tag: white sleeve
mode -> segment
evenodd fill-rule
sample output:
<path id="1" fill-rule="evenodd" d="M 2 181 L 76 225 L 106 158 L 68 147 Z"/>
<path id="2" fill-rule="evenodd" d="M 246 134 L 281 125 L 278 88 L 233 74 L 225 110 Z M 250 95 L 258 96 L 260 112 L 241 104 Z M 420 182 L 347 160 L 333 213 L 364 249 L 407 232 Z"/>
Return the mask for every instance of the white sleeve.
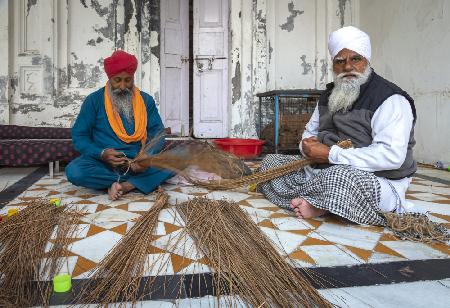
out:
<path id="1" fill-rule="evenodd" d="M 305 129 L 302 135 L 302 140 L 309 137 L 316 136 L 318 135 L 319 123 L 319 117 L 318 104 L 317 104 L 311 117 L 307 124 L 306 123 Z M 302 143 L 300 140 L 299 146 L 300 152 L 304 155 L 302 148 Z"/>
<path id="2" fill-rule="evenodd" d="M 335 145 L 331 147 L 329 157 L 330 163 L 350 165 L 358 169 L 373 172 L 383 170 L 390 170 L 399 168 L 403 163 L 406 156 L 410 134 L 413 123 L 413 116 L 411 106 L 405 97 L 395 94 L 386 99 L 374 114 L 371 121 L 372 135 L 373 142 L 369 146 L 355 149 L 342 149 Z"/>

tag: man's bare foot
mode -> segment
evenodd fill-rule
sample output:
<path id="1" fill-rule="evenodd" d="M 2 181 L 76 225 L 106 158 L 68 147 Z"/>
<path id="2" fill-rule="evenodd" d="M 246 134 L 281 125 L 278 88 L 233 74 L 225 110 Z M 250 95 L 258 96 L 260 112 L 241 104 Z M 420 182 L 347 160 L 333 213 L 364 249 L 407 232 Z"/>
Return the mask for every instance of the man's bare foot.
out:
<path id="1" fill-rule="evenodd" d="M 132 190 L 134 187 L 131 183 L 127 182 L 119 183 L 118 182 L 114 182 L 108 190 L 109 199 L 113 200 L 117 200 L 121 198 L 122 196 Z"/>
<path id="2" fill-rule="evenodd" d="M 318 217 L 323 215 L 328 212 L 325 210 L 320 209 L 316 208 L 304 199 L 302 198 L 296 198 L 291 200 L 291 205 L 290 205 L 293 210 L 298 218 L 311 218 Z"/>

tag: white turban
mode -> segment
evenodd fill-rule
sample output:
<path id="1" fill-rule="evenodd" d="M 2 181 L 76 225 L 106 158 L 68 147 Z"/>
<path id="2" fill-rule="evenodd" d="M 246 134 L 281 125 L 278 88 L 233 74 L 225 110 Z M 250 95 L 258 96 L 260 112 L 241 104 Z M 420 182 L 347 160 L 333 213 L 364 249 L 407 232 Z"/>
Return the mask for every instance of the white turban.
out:
<path id="1" fill-rule="evenodd" d="M 332 59 L 344 48 L 351 50 L 359 54 L 364 57 L 370 62 L 371 56 L 371 45 L 369 36 L 364 32 L 357 28 L 352 26 L 347 26 L 330 33 L 328 43 L 328 48 Z"/>

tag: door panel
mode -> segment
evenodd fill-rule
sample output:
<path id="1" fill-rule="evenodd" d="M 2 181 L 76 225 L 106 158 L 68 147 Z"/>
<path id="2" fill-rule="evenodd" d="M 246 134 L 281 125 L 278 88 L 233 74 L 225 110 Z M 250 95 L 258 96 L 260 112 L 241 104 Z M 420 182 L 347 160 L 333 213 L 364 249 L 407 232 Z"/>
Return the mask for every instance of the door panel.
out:
<path id="1" fill-rule="evenodd" d="M 194 133 L 195 137 L 210 138 L 228 137 L 228 62 L 227 58 L 228 54 L 228 0 L 194 0 L 194 16 L 193 39 L 194 67 L 193 77 L 194 89 Z"/>
<path id="2" fill-rule="evenodd" d="M 166 1 L 161 1 L 161 71 L 161 114 L 165 127 L 170 127 L 173 133 L 183 135 L 189 134 L 189 71 L 187 59 L 189 52 L 189 1 L 183 0 L 168 0 Z"/>
<path id="3" fill-rule="evenodd" d="M 221 121 L 223 115 L 221 105 L 222 74 L 221 70 L 216 69 L 209 72 L 205 73 L 200 76 L 200 84 L 201 100 L 210 103 L 201 105 L 202 109 L 200 111 L 200 121 L 203 122 L 217 121 Z"/>

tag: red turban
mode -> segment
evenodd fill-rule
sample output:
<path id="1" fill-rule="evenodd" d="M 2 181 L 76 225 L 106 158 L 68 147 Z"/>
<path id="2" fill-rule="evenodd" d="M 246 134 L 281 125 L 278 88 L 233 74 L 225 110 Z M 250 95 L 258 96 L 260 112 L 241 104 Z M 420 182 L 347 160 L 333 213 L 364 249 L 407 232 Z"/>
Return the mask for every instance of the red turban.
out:
<path id="1" fill-rule="evenodd" d="M 121 50 L 117 50 L 109 57 L 104 60 L 104 68 L 107 75 L 109 79 L 120 73 L 125 72 L 133 76 L 137 68 L 137 60 L 135 56 Z"/>

